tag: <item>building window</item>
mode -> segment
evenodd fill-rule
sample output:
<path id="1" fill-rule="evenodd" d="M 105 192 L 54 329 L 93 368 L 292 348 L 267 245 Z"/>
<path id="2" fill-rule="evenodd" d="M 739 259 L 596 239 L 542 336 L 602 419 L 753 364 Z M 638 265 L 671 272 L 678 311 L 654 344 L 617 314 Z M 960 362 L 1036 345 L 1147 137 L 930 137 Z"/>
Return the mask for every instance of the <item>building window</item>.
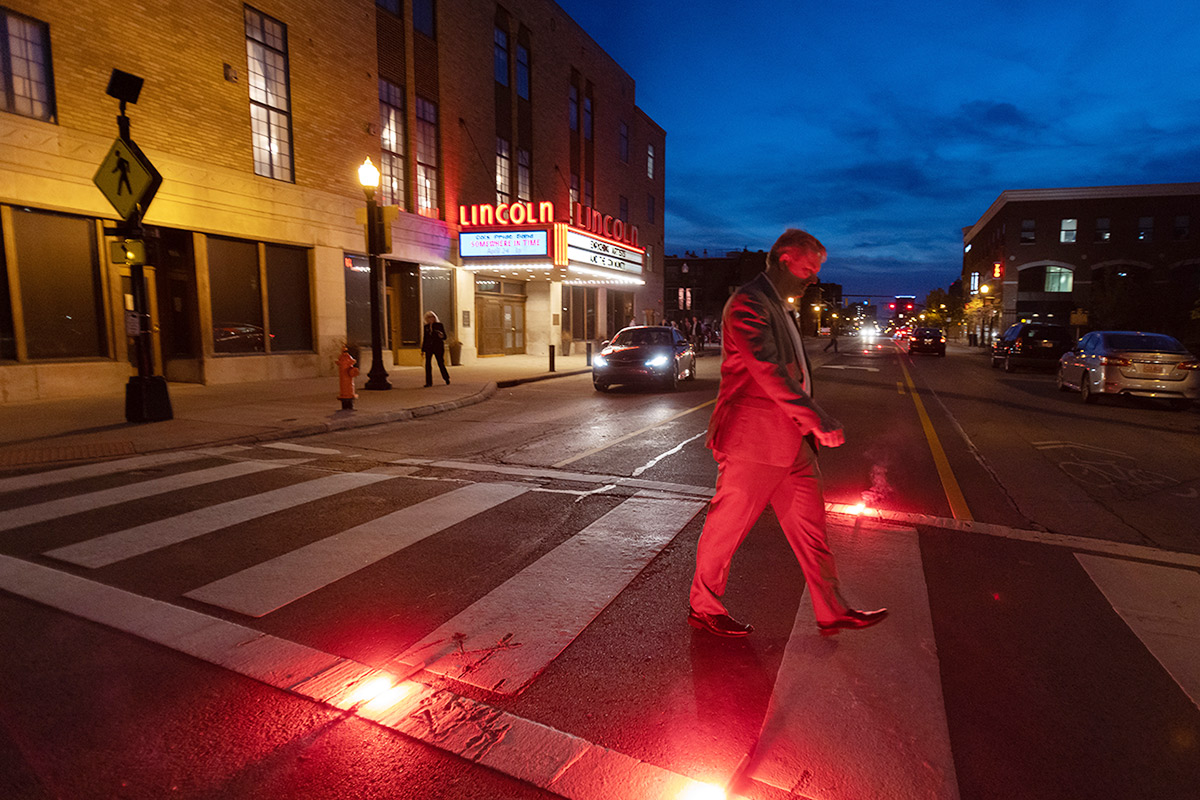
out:
<path id="1" fill-rule="evenodd" d="M 978 293 L 980 284 L 980 272 L 972 272 L 970 275 L 969 285 L 970 283 L 970 293 L 974 294 Z"/>
<path id="2" fill-rule="evenodd" d="M 583 135 L 586 141 L 593 139 L 593 101 L 591 97 L 585 95 L 583 102 Z"/>
<path id="3" fill-rule="evenodd" d="M 271 352 L 290 351 L 313 351 L 312 308 L 310 290 L 308 251 L 301 248 L 268 244 L 264 247 Z"/>
<path id="4" fill-rule="evenodd" d="M 1045 271 L 1044 292 L 1070 293 L 1073 288 L 1073 272 L 1069 269 L 1056 266 L 1047 266 Z"/>
<path id="5" fill-rule="evenodd" d="M 419 96 L 416 99 L 416 116 L 417 120 L 416 153 L 417 178 L 416 182 L 417 208 L 419 213 L 425 216 L 439 217 L 438 181 L 439 175 L 437 105 Z"/>
<path id="6" fill-rule="evenodd" d="M 1189 215 L 1183 215 L 1174 217 L 1173 228 L 1173 238 L 1177 241 L 1185 240 L 1189 238 L 1190 219 Z"/>
<path id="7" fill-rule="evenodd" d="M 1021 224 L 1020 243 L 1025 244 L 1036 243 L 1036 235 L 1035 220 L 1029 219 L 1024 219 Z"/>
<path id="8" fill-rule="evenodd" d="M 376 4 L 377 6 L 386 10 L 393 14 L 398 15 L 400 14 L 400 0 L 376 0 Z"/>
<path id="9" fill-rule="evenodd" d="M 497 136 L 496 145 L 496 191 L 497 203 L 508 203 L 511 199 L 512 162 L 510 144 L 507 140 Z"/>
<path id="10" fill-rule="evenodd" d="M 526 100 L 530 99 L 530 56 L 528 48 L 518 42 L 516 51 L 517 85 L 517 92 L 519 97 Z"/>
<path id="11" fill-rule="evenodd" d="M 435 0 L 412 0 L 412 14 L 414 30 L 431 38 L 435 38 Z"/>
<path id="12" fill-rule="evenodd" d="M 578 88 L 572 84 L 569 88 L 569 127 L 571 131 L 578 131 L 579 104 L 579 95 Z"/>
<path id="13" fill-rule="evenodd" d="M 381 154 L 381 175 L 380 202 L 384 205 L 395 205 L 405 209 L 405 131 L 404 94 L 401 88 L 385 80 L 380 80 Z"/>
<path id="14" fill-rule="evenodd" d="M 585 179 L 584 184 L 584 191 L 583 204 L 591 209 L 595 207 L 594 199 L 593 184 L 592 179 Z"/>
<path id="15" fill-rule="evenodd" d="M 498 26 L 494 30 L 494 76 L 497 83 L 507 86 L 509 81 L 508 76 L 508 33 Z"/>
<path id="16" fill-rule="evenodd" d="M 1062 219 L 1060 225 L 1060 243 L 1076 243 L 1078 219 Z"/>
<path id="17" fill-rule="evenodd" d="M 627 123 L 620 121 L 619 128 L 619 158 L 622 163 L 628 163 L 629 159 L 629 129 Z"/>
<path id="18" fill-rule="evenodd" d="M 518 200 L 523 201 L 529 201 L 532 199 L 531 190 L 532 181 L 531 170 L 531 154 L 529 150 L 523 149 L 518 149 L 517 168 L 517 192 Z"/>
<path id="19" fill-rule="evenodd" d="M 210 296 L 213 322 L 214 347 L 215 353 L 261 353 L 266 351 L 262 298 L 262 283 L 258 260 L 258 247 L 256 242 L 210 237 L 207 241 Z"/>
<path id="20" fill-rule="evenodd" d="M 1096 221 L 1094 235 L 1094 242 L 1105 242 L 1109 241 L 1111 237 L 1110 222 L 1110 218 L 1097 218 Z"/>
<path id="21" fill-rule="evenodd" d="M 255 174 L 280 180 L 292 181 L 294 177 L 292 156 L 288 61 L 286 25 L 248 6 L 244 9 L 248 65 L 248 76 Z"/>
<path id="22" fill-rule="evenodd" d="M 581 198 L 580 195 L 580 179 L 578 173 L 572 173 L 570 176 L 570 198 L 572 203 L 579 203 Z"/>
<path id="23" fill-rule="evenodd" d="M 655 165 L 656 155 L 653 143 L 647 146 L 647 177 L 651 179 L 655 179 Z"/>
<path id="24" fill-rule="evenodd" d="M 627 196 L 619 195 L 618 218 L 627 225 L 629 221 L 629 202 Z"/>
<path id="25" fill-rule="evenodd" d="M 656 197 L 652 194 L 647 194 L 647 220 L 649 224 L 654 224 L 656 221 Z"/>
<path id="26" fill-rule="evenodd" d="M 5 111 L 45 121 L 54 121 L 55 113 L 51 67 L 49 31 L 46 24 L 0 7 L 0 19 L 4 24 L 3 36 L 0 40 L 0 67 L 3 77 Z"/>
<path id="27" fill-rule="evenodd" d="M 86 218 L 15 208 L 12 212 L 12 235 L 20 271 L 20 297 L 28 358 L 39 359 L 103 357 L 109 355 L 105 333 L 104 296 L 94 222 Z M 3 349 L 15 357 L 15 347 L 6 344 Z M 3 258 L 0 254 L 0 278 L 4 277 Z"/>
<path id="28" fill-rule="evenodd" d="M 1138 233 L 1137 237 L 1139 241 L 1153 241 L 1154 217 L 1139 217 L 1138 228 Z"/>

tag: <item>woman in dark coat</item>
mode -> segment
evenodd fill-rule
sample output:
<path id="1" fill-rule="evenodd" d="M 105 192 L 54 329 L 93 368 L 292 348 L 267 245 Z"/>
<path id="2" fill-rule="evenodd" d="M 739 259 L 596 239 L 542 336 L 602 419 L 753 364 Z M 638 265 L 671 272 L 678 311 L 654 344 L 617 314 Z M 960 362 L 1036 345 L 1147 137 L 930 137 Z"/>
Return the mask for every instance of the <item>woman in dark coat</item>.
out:
<path id="1" fill-rule="evenodd" d="M 430 387 L 432 383 L 432 368 L 431 359 L 436 358 L 441 375 L 447 385 L 451 382 L 445 364 L 445 341 L 447 336 L 443 325 L 433 311 L 426 311 L 425 320 L 421 349 L 425 356 L 425 387 Z"/>

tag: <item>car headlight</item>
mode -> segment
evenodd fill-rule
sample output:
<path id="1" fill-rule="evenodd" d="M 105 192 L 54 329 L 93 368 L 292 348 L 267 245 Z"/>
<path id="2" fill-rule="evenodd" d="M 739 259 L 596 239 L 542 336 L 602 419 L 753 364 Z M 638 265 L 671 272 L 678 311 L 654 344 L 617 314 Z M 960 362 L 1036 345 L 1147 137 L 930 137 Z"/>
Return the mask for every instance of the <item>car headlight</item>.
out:
<path id="1" fill-rule="evenodd" d="M 597 354 L 593 358 L 592 362 L 594 367 L 602 367 L 607 366 L 607 362 L 606 358 L 602 355 Z"/>
<path id="2" fill-rule="evenodd" d="M 669 363 L 670 359 L 667 355 L 658 355 L 645 362 L 647 367 L 656 368 L 660 368 L 665 366 Z"/>

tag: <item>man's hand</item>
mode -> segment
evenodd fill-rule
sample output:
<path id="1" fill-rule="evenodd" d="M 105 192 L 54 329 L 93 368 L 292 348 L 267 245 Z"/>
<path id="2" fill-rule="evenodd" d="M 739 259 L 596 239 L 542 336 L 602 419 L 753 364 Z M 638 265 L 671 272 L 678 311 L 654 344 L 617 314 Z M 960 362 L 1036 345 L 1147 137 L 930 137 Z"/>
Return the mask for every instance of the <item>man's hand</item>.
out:
<path id="1" fill-rule="evenodd" d="M 842 445 L 845 441 L 844 431 L 839 423 L 831 418 L 823 418 L 820 427 L 813 430 L 813 434 L 820 445 L 827 447 L 837 447 Z"/>

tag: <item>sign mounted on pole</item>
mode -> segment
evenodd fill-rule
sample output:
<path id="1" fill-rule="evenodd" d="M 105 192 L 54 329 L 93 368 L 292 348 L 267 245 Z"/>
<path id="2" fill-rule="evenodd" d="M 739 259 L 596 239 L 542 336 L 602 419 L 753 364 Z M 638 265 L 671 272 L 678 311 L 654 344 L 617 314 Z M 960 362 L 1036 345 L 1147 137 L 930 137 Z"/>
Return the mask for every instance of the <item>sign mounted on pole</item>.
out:
<path id="1" fill-rule="evenodd" d="M 128 220 L 140 205 L 144 211 L 149 205 L 162 182 L 162 176 L 134 143 L 117 138 L 92 180 L 123 220 Z"/>

